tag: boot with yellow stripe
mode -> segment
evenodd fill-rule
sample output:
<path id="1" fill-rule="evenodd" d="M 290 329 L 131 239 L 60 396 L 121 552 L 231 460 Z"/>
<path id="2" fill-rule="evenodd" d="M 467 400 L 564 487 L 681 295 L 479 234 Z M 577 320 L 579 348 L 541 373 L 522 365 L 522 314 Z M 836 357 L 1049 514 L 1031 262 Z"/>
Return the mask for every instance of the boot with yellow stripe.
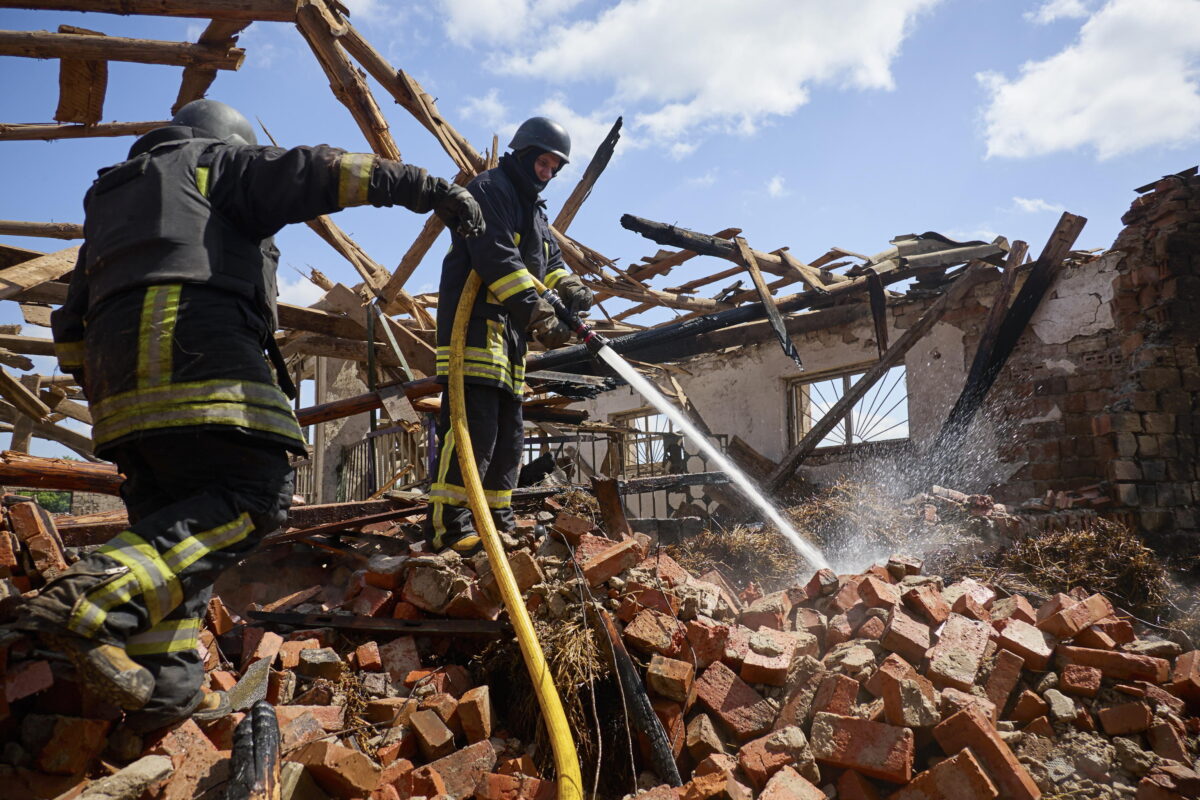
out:
<path id="1" fill-rule="evenodd" d="M 93 693 L 127 711 L 136 711 L 148 702 L 154 690 L 155 680 L 149 671 L 132 660 L 122 647 L 90 640 L 63 630 L 51 630 L 43 625 L 35 632 L 39 639 L 49 647 L 67 656 L 74 666 L 84 686 Z"/>
<path id="2" fill-rule="evenodd" d="M 456 534 L 447 533 L 443 535 L 433 537 L 432 543 L 434 551 L 440 553 L 451 551 L 462 557 L 471 557 L 482 550 L 482 541 L 479 535 L 473 530 Z"/>

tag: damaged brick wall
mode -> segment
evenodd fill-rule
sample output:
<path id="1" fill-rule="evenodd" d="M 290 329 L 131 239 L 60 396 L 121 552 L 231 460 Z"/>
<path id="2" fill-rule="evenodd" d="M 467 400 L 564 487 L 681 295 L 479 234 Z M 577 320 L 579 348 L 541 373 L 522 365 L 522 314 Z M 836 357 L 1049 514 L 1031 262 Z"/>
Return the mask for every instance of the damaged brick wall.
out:
<path id="1" fill-rule="evenodd" d="M 1135 509 L 1140 528 L 1165 550 L 1183 554 L 1200 554 L 1195 504 L 1200 498 L 1200 470 L 1197 466 L 1196 434 L 1200 429 L 1200 410 L 1195 399 L 1200 388 L 1200 314 L 1200 176 L 1167 177 L 1137 199 L 1122 220 L 1127 226 L 1113 246 L 1125 254 L 1115 285 L 1114 315 L 1121 340 L 1120 352 L 1124 365 L 1109 402 L 1092 423 L 1097 442 L 1112 454 L 1105 477 L 1112 482 L 1114 497 L 1121 506 Z"/>

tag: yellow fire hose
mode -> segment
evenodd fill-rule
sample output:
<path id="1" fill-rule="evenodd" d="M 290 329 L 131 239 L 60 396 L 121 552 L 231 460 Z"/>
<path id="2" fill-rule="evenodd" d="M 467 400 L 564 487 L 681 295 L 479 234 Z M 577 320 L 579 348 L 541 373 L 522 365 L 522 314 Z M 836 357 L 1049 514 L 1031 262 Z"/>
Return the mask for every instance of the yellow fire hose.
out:
<path id="1" fill-rule="evenodd" d="M 455 311 L 449 362 L 449 394 L 451 424 L 457 447 L 457 456 L 471 510 L 510 619 L 538 700 L 553 749 L 560 800 L 582 800 L 582 782 L 576 749 L 556 687 L 493 521 L 476 465 L 466 417 L 463 376 L 465 347 L 471 309 L 482 281 L 478 273 L 471 271 Z"/>

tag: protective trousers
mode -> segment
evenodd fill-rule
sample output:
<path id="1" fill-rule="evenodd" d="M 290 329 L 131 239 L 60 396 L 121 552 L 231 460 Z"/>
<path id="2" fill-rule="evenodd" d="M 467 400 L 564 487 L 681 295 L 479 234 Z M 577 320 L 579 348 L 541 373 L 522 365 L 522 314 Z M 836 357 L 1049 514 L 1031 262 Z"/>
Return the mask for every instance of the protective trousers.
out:
<path id="1" fill-rule="evenodd" d="M 232 431 L 158 434 L 118 446 L 111 455 L 126 479 L 121 489 L 131 526 L 47 585 L 28 607 L 30 616 L 85 637 L 124 647 L 128 655 L 151 672 L 157 682 L 151 700 L 136 715 L 148 720 L 188 711 L 200 700 L 204 669 L 196 643 L 214 581 L 285 520 L 293 492 L 293 473 L 285 448 Z"/>
<path id="2" fill-rule="evenodd" d="M 516 484 L 523 445 L 523 418 L 521 401 L 506 389 L 470 383 L 464 385 L 467 423 L 477 467 L 497 530 L 510 531 L 516 526 L 511 507 L 512 491 Z M 435 548 L 440 548 L 476 532 L 458 462 L 457 446 L 450 420 L 450 402 L 444 397 L 437 429 L 438 451 L 436 471 L 430 492 L 431 511 L 427 525 L 431 541 Z"/>

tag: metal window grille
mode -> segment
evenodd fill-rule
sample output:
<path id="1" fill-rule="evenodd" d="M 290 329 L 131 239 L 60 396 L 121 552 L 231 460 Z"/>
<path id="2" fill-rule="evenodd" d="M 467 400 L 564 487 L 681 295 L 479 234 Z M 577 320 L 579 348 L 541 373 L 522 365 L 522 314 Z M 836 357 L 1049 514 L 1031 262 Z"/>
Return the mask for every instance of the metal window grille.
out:
<path id="1" fill-rule="evenodd" d="M 818 449 L 908 438 L 908 394 L 905 367 L 897 366 L 889 370 L 853 407 L 819 444 Z M 787 386 L 789 445 L 794 446 L 854 384 L 866 371 L 860 367 L 847 371 L 830 374 L 811 376 L 790 381 Z"/>

